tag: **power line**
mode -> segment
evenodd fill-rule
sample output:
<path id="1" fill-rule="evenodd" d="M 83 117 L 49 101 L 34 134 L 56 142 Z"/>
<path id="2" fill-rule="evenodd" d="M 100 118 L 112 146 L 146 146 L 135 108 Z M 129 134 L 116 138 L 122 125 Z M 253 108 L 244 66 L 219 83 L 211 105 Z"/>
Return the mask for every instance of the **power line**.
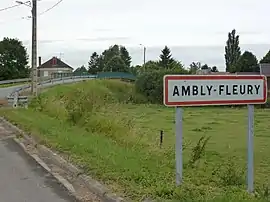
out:
<path id="1" fill-rule="evenodd" d="M 51 10 L 60 4 L 63 0 L 59 0 L 58 2 L 53 5 L 53 6 L 38 14 L 39 16 L 44 14 Z"/>
<path id="2" fill-rule="evenodd" d="M 21 5 L 22 4 L 18 4 L 4 8 L 0 9 L 0 13 L 2 11 L 4 11 L 17 7 Z"/>
<path id="3" fill-rule="evenodd" d="M 46 13 L 54 8 L 60 4 L 63 0 L 59 0 L 59 1 L 49 8 L 42 12 L 38 14 L 38 16 L 42 15 Z M 13 19 L 12 21 L 15 20 L 23 20 L 27 19 L 28 20 L 32 18 L 32 16 L 23 16 L 25 17 L 21 17 Z M 16 5 L 8 7 L 1 9 L 0 10 L 1 11 L 7 10 L 21 5 L 23 4 L 19 4 L 17 5 Z M 0 21 L 0 24 L 7 23 L 11 22 L 9 21 Z M 37 1 L 41 1 L 43 0 L 39 0 Z"/>

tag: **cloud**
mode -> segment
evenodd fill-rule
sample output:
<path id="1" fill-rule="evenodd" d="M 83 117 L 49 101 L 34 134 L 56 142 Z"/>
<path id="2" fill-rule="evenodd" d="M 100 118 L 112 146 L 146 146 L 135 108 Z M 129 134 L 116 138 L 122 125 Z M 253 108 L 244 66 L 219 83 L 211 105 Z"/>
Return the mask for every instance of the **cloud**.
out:
<path id="1" fill-rule="evenodd" d="M 79 38 L 75 40 L 82 41 L 94 42 L 103 41 L 112 41 L 119 40 L 124 41 L 128 41 L 131 39 L 128 37 L 98 37 L 94 38 Z"/>

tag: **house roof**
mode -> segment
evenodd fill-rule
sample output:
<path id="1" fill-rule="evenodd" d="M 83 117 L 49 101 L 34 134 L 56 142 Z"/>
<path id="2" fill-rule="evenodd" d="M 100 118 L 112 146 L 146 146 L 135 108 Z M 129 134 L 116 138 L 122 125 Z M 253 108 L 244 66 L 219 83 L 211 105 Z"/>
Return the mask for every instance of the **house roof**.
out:
<path id="1" fill-rule="evenodd" d="M 73 68 L 58 58 L 56 57 L 52 57 L 52 58 L 39 66 L 38 69 L 45 68 L 69 68 L 73 70 Z"/>
<path id="2" fill-rule="evenodd" d="M 262 63 L 261 65 L 260 63 L 260 68 L 261 74 L 266 76 L 270 76 L 270 64 Z"/>
<path id="3" fill-rule="evenodd" d="M 237 75 L 260 75 L 260 72 L 236 72 Z"/>

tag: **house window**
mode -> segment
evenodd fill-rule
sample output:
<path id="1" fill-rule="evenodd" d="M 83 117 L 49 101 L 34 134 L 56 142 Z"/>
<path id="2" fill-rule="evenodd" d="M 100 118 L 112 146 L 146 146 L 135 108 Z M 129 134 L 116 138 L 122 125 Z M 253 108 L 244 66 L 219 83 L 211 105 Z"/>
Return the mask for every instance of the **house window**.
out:
<path id="1" fill-rule="evenodd" d="M 57 59 L 54 57 L 52 60 L 52 65 L 56 65 L 57 63 Z"/>

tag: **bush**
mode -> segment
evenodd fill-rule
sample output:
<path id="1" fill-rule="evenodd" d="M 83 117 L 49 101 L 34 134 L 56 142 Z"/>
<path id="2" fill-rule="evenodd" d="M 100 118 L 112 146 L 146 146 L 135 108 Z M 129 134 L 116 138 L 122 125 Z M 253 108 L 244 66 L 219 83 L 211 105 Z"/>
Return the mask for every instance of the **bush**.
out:
<path id="1" fill-rule="evenodd" d="M 259 106 L 262 108 L 270 108 L 270 98 L 268 98 L 266 103 Z"/>
<path id="2" fill-rule="evenodd" d="M 179 69 L 175 70 L 157 70 L 149 72 L 146 72 L 140 75 L 137 79 L 135 83 L 135 88 L 138 93 L 140 93 L 146 97 L 148 101 L 152 103 L 159 104 L 163 103 L 163 77 L 168 74 L 188 74 L 188 71 L 184 69 Z"/>

